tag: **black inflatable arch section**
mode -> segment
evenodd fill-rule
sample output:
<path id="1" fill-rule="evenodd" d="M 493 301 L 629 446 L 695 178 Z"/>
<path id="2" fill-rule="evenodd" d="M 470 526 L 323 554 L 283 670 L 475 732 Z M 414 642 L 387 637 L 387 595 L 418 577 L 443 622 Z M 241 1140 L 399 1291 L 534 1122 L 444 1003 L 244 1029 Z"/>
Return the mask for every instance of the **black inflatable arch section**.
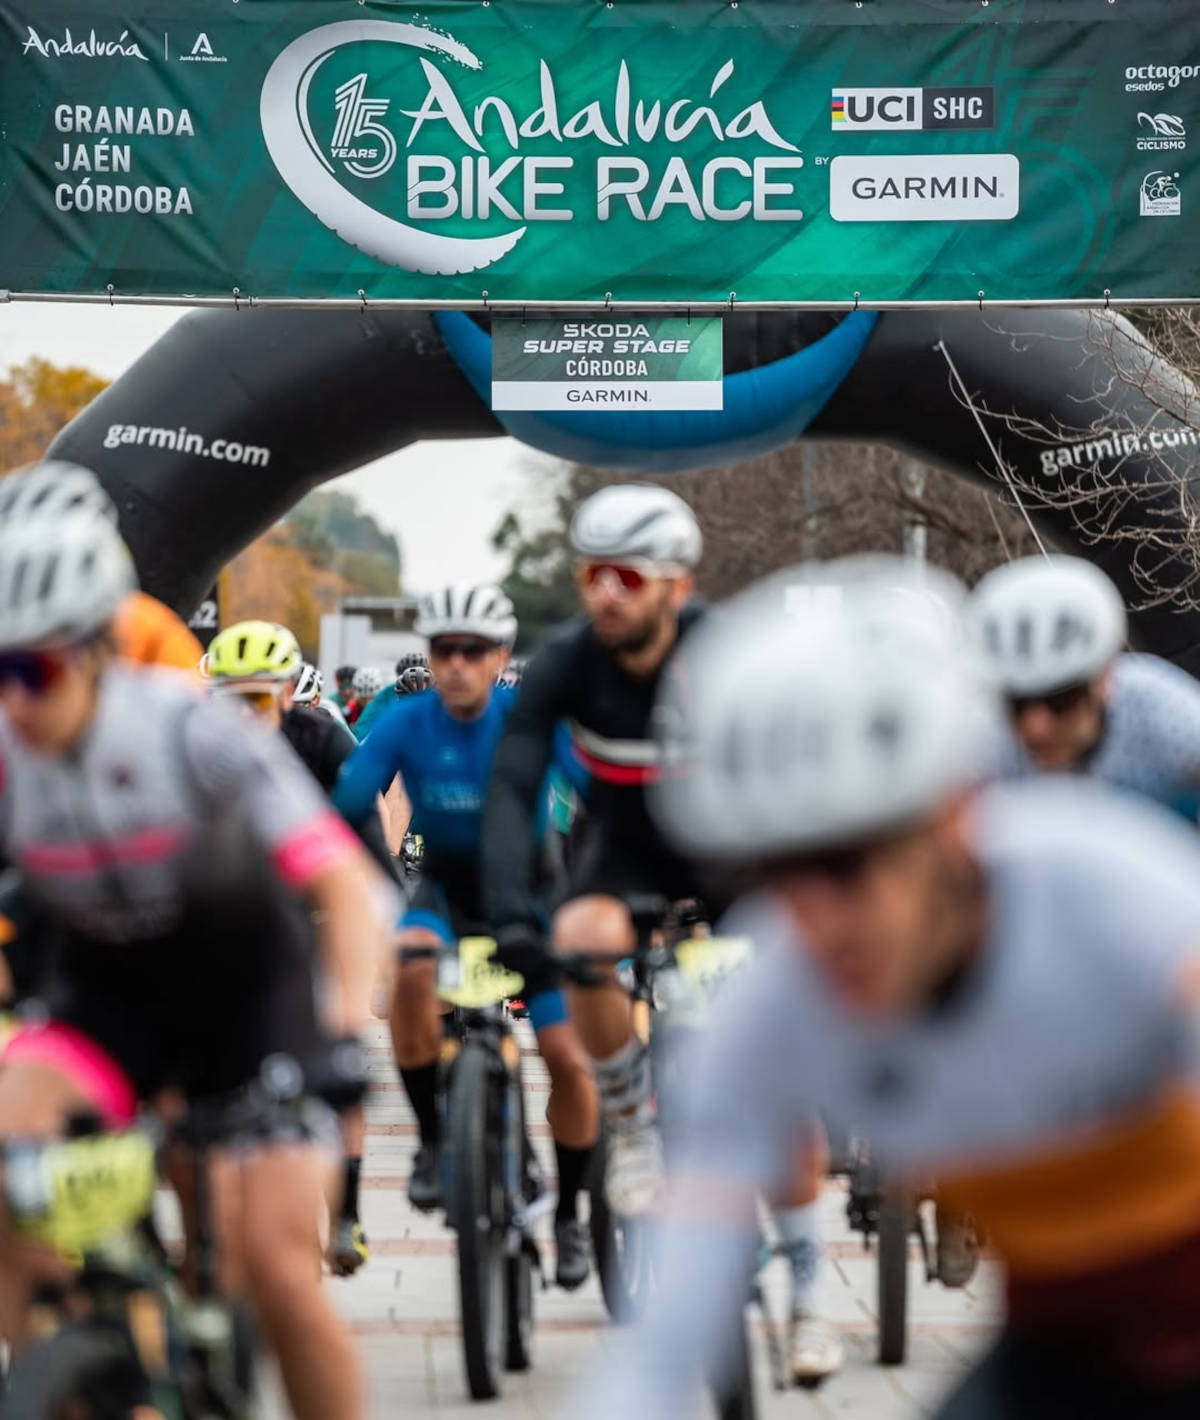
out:
<path id="1" fill-rule="evenodd" d="M 123 528 L 146 588 L 186 612 L 196 606 L 221 566 L 315 485 L 419 439 L 499 436 L 504 430 L 461 373 L 427 313 L 274 311 L 203 311 L 186 316 L 56 438 L 51 452 L 94 468 L 119 501 Z M 976 418 L 950 375 L 944 351 L 949 351 L 965 388 L 985 409 L 1049 428 L 1157 429 L 1171 434 L 1159 452 L 1127 454 L 1120 465 L 1123 481 L 1141 490 L 1165 526 L 1185 531 L 1177 494 L 1163 487 L 1164 468 L 1192 481 L 1197 447 L 1181 424 L 1127 381 L 1113 381 L 1111 360 L 1148 366 L 1154 361 L 1124 321 L 1067 310 L 1027 312 L 888 312 L 881 315 L 861 357 L 806 433 L 809 438 L 886 442 L 978 480 L 996 476 L 995 460 Z M 831 329 L 828 315 L 734 313 L 726 321 L 726 369 L 744 371 L 806 347 Z M 1200 673 L 1200 614 L 1157 607 L 1134 614 L 1135 642 Z M 1050 541 L 1102 562 L 1132 604 L 1145 599 L 1133 576 L 1128 542 L 1083 548 L 1070 510 L 1044 505 L 1034 515 Z M 1044 479 L 1044 444 L 1019 436 L 1008 423 L 984 422 L 1024 484 Z M 1158 361 L 1153 371 L 1164 387 L 1187 388 L 1180 373 Z M 1167 565 L 1159 575 L 1183 581 L 1185 568 Z M 1070 467 L 1052 481 L 1088 476 Z M 217 439 L 227 458 L 211 457 Z"/>

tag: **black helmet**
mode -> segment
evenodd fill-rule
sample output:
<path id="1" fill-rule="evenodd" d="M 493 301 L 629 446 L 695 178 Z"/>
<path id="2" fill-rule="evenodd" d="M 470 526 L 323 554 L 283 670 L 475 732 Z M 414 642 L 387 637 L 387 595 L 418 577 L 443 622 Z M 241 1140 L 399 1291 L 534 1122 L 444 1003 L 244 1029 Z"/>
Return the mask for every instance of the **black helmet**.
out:
<path id="1" fill-rule="evenodd" d="M 412 651 L 401 656 L 396 662 L 395 671 L 397 678 L 407 669 L 419 667 L 428 667 L 429 663 L 427 655 L 420 651 Z"/>
<path id="2" fill-rule="evenodd" d="M 342 665 L 337 668 L 335 672 L 335 681 L 340 684 L 346 682 L 352 681 L 358 667 L 351 665 Z"/>
<path id="3" fill-rule="evenodd" d="M 396 694 L 400 696 L 420 693 L 430 688 L 435 683 L 432 673 L 428 667 L 423 665 L 412 665 L 401 671 L 396 680 L 395 685 Z"/>

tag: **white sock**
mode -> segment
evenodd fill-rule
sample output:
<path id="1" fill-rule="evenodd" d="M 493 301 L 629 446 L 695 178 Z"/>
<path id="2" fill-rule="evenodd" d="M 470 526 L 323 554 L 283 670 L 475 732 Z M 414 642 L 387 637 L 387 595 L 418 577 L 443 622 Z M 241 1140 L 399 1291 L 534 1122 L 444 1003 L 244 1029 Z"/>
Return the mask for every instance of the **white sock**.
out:
<path id="1" fill-rule="evenodd" d="M 607 1119 L 611 1123 L 626 1125 L 650 1116 L 650 1077 L 648 1049 L 635 1033 L 621 1049 L 603 1060 L 594 1060 L 597 1084 Z"/>
<path id="2" fill-rule="evenodd" d="M 823 1252 L 819 1232 L 819 1203 L 815 1201 L 810 1204 L 797 1207 L 776 1208 L 773 1213 L 793 1272 L 794 1304 L 797 1308 L 813 1309 Z"/>

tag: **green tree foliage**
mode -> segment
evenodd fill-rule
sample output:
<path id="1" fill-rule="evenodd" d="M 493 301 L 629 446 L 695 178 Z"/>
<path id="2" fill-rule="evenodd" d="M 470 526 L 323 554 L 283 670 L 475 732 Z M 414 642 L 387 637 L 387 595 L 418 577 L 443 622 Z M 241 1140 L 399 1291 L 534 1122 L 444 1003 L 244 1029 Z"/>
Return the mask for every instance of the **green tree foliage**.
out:
<path id="1" fill-rule="evenodd" d="M 286 521 L 291 539 L 316 564 L 338 573 L 370 594 L 393 595 L 399 591 L 401 579 L 401 554 L 396 538 L 382 529 L 373 517 L 363 511 L 353 496 L 340 492 L 312 492 L 295 508 Z"/>

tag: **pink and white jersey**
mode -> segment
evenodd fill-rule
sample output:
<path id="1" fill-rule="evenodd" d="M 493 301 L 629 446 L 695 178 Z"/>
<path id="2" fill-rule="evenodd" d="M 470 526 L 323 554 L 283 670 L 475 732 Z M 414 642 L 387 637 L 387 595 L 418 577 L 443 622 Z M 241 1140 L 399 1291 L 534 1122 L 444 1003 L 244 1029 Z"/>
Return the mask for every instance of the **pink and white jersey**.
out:
<path id="1" fill-rule="evenodd" d="M 330 862 L 354 849 L 355 841 L 284 740 L 224 701 L 200 698 L 187 681 L 175 673 L 120 664 L 104 673 L 96 715 L 82 743 L 70 757 L 48 757 L 20 741 L 0 711 L 0 854 L 23 869 L 30 886 L 60 921 L 91 938 L 131 942 L 168 933 L 178 924 L 212 830 L 223 824 L 235 824 L 290 885 L 301 886 Z"/>

